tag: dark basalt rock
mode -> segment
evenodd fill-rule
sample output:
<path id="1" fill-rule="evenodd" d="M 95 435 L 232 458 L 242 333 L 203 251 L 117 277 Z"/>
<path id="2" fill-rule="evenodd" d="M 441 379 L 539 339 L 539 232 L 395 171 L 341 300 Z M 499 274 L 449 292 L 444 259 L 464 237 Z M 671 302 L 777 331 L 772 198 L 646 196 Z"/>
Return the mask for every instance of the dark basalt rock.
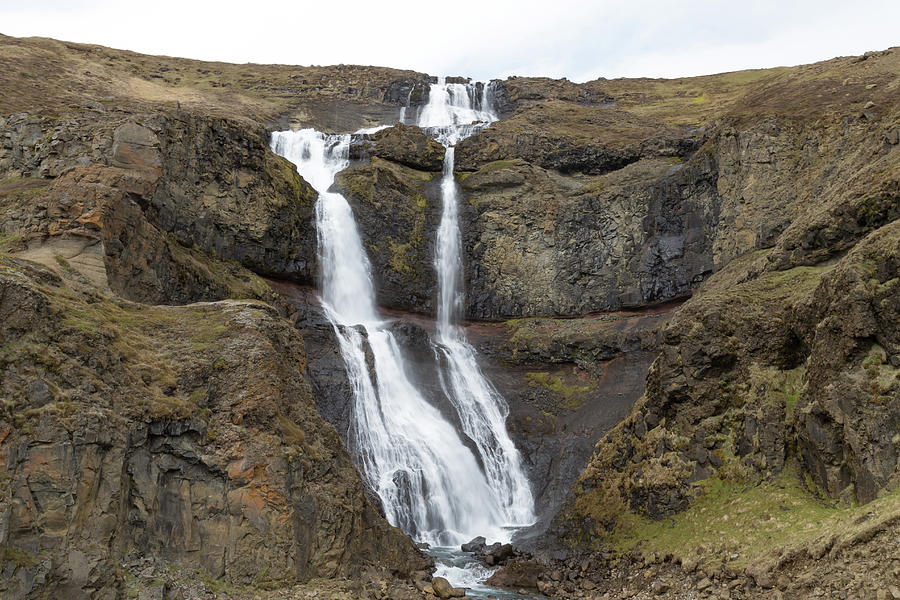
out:
<path id="1" fill-rule="evenodd" d="M 369 136 L 374 145 L 368 149 L 368 154 L 387 160 L 402 164 L 411 168 L 423 171 L 441 171 L 445 152 L 444 147 L 433 139 L 425 135 L 419 127 L 398 123 L 391 127 L 374 133 Z"/>
<path id="2" fill-rule="evenodd" d="M 461 550 L 465 552 L 480 553 L 484 551 L 486 544 L 486 538 L 483 536 L 479 536 L 474 538 L 468 542 L 461 545 Z"/>
<path id="3" fill-rule="evenodd" d="M 162 166 L 160 179 L 147 208 L 150 221 L 185 245 L 194 245 L 221 258 L 235 261 L 260 274 L 309 283 L 316 277 L 316 241 L 313 209 L 317 194 L 297 173 L 292 164 L 272 153 L 268 146 L 268 135 L 262 127 L 242 121 L 202 117 L 186 114 L 178 118 L 159 117 L 147 122 L 160 138 L 159 154 Z"/>
<path id="4" fill-rule="evenodd" d="M 491 547 L 485 548 L 485 555 L 484 560 L 488 566 L 494 566 L 502 564 L 516 555 L 516 553 L 511 544 L 504 544 L 497 547 Z"/>
<path id="5" fill-rule="evenodd" d="M 5 565 L 11 575 L 0 580 L 0 597 L 31 598 L 37 590 L 55 597 L 88 597 L 98 591 L 113 598 L 124 586 L 120 565 L 122 547 L 213 578 L 251 583 L 264 568 L 276 568 L 285 580 L 302 581 L 314 576 L 341 577 L 382 560 L 394 570 L 411 574 L 429 566 L 407 537 L 387 524 L 365 497 L 364 486 L 333 428 L 321 419 L 302 370 L 306 359 L 303 338 L 274 308 L 259 301 L 226 301 L 178 307 L 152 307 L 110 297 L 69 271 L 53 283 L 39 284 L 28 272 L 49 269 L 30 263 L 27 269 L 5 260 L 0 265 L 0 316 L 15 310 L 14 328 L 0 327 L 0 344 L 10 349 L 11 335 L 24 335 L 57 360 L 40 371 L 54 402 L 65 401 L 71 412 L 44 411 L 45 393 L 29 394 L 35 379 L 7 367 L 11 361 L 33 373 L 37 364 L 25 348 L 4 357 L 4 390 L 19 401 L 0 407 L 0 448 L 5 476 L 12 484 L 0 501 L 4 522 L 4 546 L 21 559 Z M 141 363 L 122 358 L 121 350 L 140 353 Z"/>
<path id="6" fill-rule="evenodd" d="M 662 161 L 640 161 L 607 176 L 602 184 L 592 188 L 580 184 L 566 188 L 552 172 L 520 161 L 499 161 L 465 177 L 461 185 L 464 197 L 478 200 L 460 206 L 466 269 L 467 315 L 483 319 L 544 315 L 571 315 L 646 305 L 686 295 L 715 269 L 711 254 L 717 228 L 716 163 L 699 158 L 682 169 Z"/>
<path id="7" fill-rule="evenodd" d="M 372 273 L 380 305 L 429 314 L 433 309 L 436 290 L 433 262 L 434 238 L 440 219 L 439 173 L 417 170 L 375 157 L 370 163 L 354 164 L 337 175 L 336 188 L 344 194 L 353 209 L 363 243 L 372 265 Z"/>
<path id="8" fill-rule="evenodd" d="M 491 586 L 517 590 L 522 589 L 537 590 L 539 577 L 544 573 L 545 567 L 539 563 L 528 561 L 512 563 L 499 569 L 484 583 Z"/>

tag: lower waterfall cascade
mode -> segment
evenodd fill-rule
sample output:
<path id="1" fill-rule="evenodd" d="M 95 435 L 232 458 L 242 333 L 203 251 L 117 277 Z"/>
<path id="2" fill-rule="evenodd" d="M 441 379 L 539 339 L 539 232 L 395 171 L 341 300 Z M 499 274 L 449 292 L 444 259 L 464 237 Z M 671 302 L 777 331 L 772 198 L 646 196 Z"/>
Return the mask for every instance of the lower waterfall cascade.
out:
<path id="1" fill-rule="evenodd" d="M 508 542 L 514 531 L 535 522 L 534 503 L 521 458 L 505 427 L 509 407 L 478 367 L 475 352 L 457 323 L 463 303 L 461 251 L 457 210 L 458 192 L 453 173 L 455 144 L 498 118 L 491 108 L 489 84 L 448 84 L 441 80 L 431 85 L 428 103 L 419 109 L 414 122 L 447 148 L 441 182 L 442 215 L 435 248 L 435 267 L 438 277 L 438 311 L 435 337 L 432 341 L 442 391 L 457 412 L 464 438 L 413 380 L 402 350 L 390 330 L 390 322 L 378 313 L 369 261 L 364 249 L 351 208 L 344 195 L 330 191 L 337 173 L 349 165 L 350 134 L 326 134 L 310 129 L 272 133 L 272 150 L 290 161 L 319 194 L 315 209 L 323 310 L 336 335 L 353 394 L 349 442 L 365 481 L 380 499 L 388 521 L 419 541 L 434 546 L 456 546 L 480 535 L 494 541 Z M 401 111 L 401 120 L 411 111 L 408 107 Z"/>

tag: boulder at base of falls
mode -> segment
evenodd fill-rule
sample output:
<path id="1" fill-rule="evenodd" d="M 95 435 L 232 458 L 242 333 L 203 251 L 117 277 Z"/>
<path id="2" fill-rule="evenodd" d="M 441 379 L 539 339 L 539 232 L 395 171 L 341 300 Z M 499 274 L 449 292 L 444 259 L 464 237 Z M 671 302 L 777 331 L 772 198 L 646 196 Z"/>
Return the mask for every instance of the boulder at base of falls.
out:
<path id="1" fill-rule="evenodd" d="M 479 536 L 461 545 L 461 549 L 463 552 L 482 553 L 485 551 L 486 543 L 486 538 L 483 536 Z"/>
<path id="2" fill-rule="evenodd" d="M 447 579 L 440 577 L 434 577 L 432 581 L 432 586 L 437 596 L 442 599 L 455 598 L 460 598 L 465 596 L 466 592 L 465 588 L 457 588 L 452 586 Z"/>
<path id="3" fill-rule="evenodd" d="M 509 559 L 513 557 L 516 553 L 511 544 L 504 544 L 498 547 L 488 549 L 484 558 L 487 565 L 492 566 L 502 564 Z"/>
<path id="4" fill-rule="evenodd" d="M 488 566 L 494 566 L 503 564 L 508 560 L 516 555 L 516 551 L 511 544 L 502 544 L 498 542 L 488 545 L 485 537 L 479 536 L 460 546 L 462 551 L 474 553 L 475 557 L 481 560 Z"/>
<path id="5" fill-rule="evenodd" d="M 501 588 L 514 589 L 526 588 L 531 589 L 537 589 L 538 580 L 544 568 L 538 563 L 534 562 L 521 562 L 507 565 L 497 570 L 485 583 L 488 585 Z"/>

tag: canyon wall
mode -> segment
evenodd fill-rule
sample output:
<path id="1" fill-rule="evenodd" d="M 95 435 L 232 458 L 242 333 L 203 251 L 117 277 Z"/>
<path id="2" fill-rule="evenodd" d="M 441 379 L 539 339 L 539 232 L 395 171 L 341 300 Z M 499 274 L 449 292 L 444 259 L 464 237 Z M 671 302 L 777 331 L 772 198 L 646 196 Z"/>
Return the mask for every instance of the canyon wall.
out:
<path id="1" fill-rule="evenodd" d="M 357 591 L 360 596 L 422 597 L 411 581 L 425 579 L 429 563 L 373 506 L 340 438 L 347 431 L 350 393 L 330 327 L 317 308 L 313 191 L 289 164 L 268 150 L 268 130 L 291 126 L 343 131 L 394 121 L 402 105 L 421 106 L 430 77 L 406 71 L 358 67 L 241 66 L 148 56 L 91 46 L 1 37 L 0 112 L 0 531 L 4 595 L 114 598 L 129 590 L 133 557 L 155 556 L 166 564 L 254 590 L 324 577 L 367 578 L 394 591 Z M 517 77 L 495 84 L 502 119 L 455 150 L 464 248 L 467 335 L 483 356 L 482 367 L 511 404 L 509 427 L 527 462 L 543 519 L 526 543 L 536 552 L 603 552 L 638 519 L 657 521 L 686 511 L 703 496 L 704 482 L 769 482 L 793 463 L 814 491 L 842 503 L 874 501 L 897 489 L 900 418 L 896 292 L 900 198 L 900 52 L 893 50 L 803 66 L 674 80 L 601 80 L 585 83 Z M 427 336 L 434 311 L 433 239 L 439 213 L 440 148 L 414 128 L 401 127 L 354 139 L 351 166 L 336 181 L 352 205 L 372 264 L 377 291 L 422 385 L 437 388 Z"/>

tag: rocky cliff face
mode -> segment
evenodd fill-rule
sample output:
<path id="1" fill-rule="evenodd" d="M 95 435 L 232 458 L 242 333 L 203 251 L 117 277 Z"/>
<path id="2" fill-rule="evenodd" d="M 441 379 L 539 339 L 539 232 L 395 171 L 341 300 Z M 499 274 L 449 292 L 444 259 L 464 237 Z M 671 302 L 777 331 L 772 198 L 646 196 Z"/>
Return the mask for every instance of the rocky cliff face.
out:
<path id="1" fill-rule="evenodd" d="M 61 260 L 56 270 L 3 257 L 2 278 L 4 424 L 1 445 L 3 475 L 2 535 L 7 554 L 4 596 L 29 597 L 50 593 L 74 597 L 118 597 L 125 585 L 117 557 L 132 549 L 236 583 L 275 581 L 283 584 L 316 576 L 352 575 L 363 565 L 389 564 L 401 574 L 426 566 L 406 537 L 386 524 L 365 498 L 361 483 L 333 428 L 319 418 L 306 380 L 304 343 L 296 330 L 265 303 L 228 301 L 179 307 L 148 307 L 109 297 L 86 282 Z"/>
<path id="2" fill-rule="evenodd" d="M 9 179 L 9 216 L 3 231 L 17 234 L 19 246 L 34 254 L 47 245 L 70 244 L 74 238 L 96 250 L 102 245 L 109 285 L 127 298 L 155 302 L 182 302 L 223 297 L 221 282 L 205 283 L 200 280 L 222 278 L 210 273 L 200 273 L 189 257 L 197 251 L 265 273 L 309 283 L 315 276 L 314 191 L 299 177 L 289 163 L 269 152 L 266 130 L 250 121 L 200 117 L 190 113 L 119 115 L 112 122 L 99 120 L 101 116 L 65 123 L 74 141 L 58 152 L 79 157 L 66 161 L 37 142 L 8 153 L 6 168 L 17 179 Z M 8 122 L 10 145 L 23 144 L 22 130 L 35 130 L 42 141 L 58 134 L 53 121 L 22 116 Z M 17 185 L 38 185 L 21 178 L 40 174 L 48 162 L 64 172 L 42 191 L 39 203 L 13 193 Z M 87 150 L 78 133 L 97 129 L 109 136 L 96 146 L 107 151 L 97 158 L 78 153 Z M 82 165 L 84 160 L 96 161 L 89 166 Z"/>
<path id="3" fill-rule="evenodd" d="M 726 118 L 683 146 L 684 156 L 641 158 L 598 176 L 564 173 L 518 157 L 485 163 L 478 170 L 459 174 L 461 189 L 468 202 L 463 211 L 467 274 L 467 313 L 474 318 L 578 314 L 651 304 L 688 295 L 708 276 L 744 252 L 772 246 L 793 221 L 803 215 L 803 207 L 826 201 L 864 160 L 861 156 L 851 161 L 840 148 L 872 143 L 879 145 L 892 131 L 863 120 L 856 123 L 795 122 L 766 117 L 749 125 Z M 426 308 L 419 301 L 409 302 L 402 296 L 384 294 L 384 304 L 417 311 Z M 383 228 L 378 212 L 357 209 L 367 231 Z M 464 161 L 470 140 L 490 145 L 482 136 L 499 136 L 491 129 L 462 143 L 456 154 Z M 348 194 L 359 206 L 371 201 L 351 188 Z M 413 295 L 421 299 L 432 288 L 425 279 Z M 395 207 L 399 213 L 410 205 L 402 200 Z M 372 248 L 376 258 L 385 254 L 384 249 Z M 598 163 L 596 169 L 601 172 L 610 169 Z M 702 148 L 691 152 L 704 137 Z"/>
<path id="4" fill-rule="evenodd" d="M 815 480 L 832 495 L 868 502 L 896 477 L 897 463 L 891 435 L 874 424 L 897 422 L 889 362 L 893 326 L 880 321 L 893 313 L 880 285 L 891 278 L 893 232 L 898 202 L 896 161 L 900 147 L 885 141 L 895 115 L 878 124 L 863 118 L 820 133 L 816 161 L 826 169 L 802 172 L 810 186 L 799 194 L 817 193 L 816 201 L 792 208 L 796 216 L 769 249 L 746 254 L 704 285 L 676 316 L 666 331 L 662 353 L 651 371 L 644 401 L 596 456 L 605 456 L 592 473 L 606 472 L 628 446 L 626 462 L 608 472 L 660 461 L 667 475 L 658 480 L 627 476 L 620 487 L 603 483 L 604 495 L 623 489 L 625 505 L 660 516 L 682 509 L 691 500 L 687 485 L 723 467 L 719 450 L 739 458 L 738 464 L 766 474 L 778 473 L 791 449 L 798 446 Z M 828 140 L 840 140 L 834 146 L 851 148 L 830 164 Z M 878 260 L 870 259 L 868 276 L 863 265 L 876 247 L 881 249 Z M 643 439 L 656 429 L 676 437 Z M 872 374 L 861 376 L 864 360 Z M 847 447 L 837 440 L 860 440 Z M 766 203 L 766 212 L 778 204 Z"/>
<path id="5" fill-rule="evenodd" d="M 891 284 L 897 246 L 897 145 L 891 142 L 897 116 L 892 111 L 819 122 L 802 136 L 804 148 L 816 149 L 807 159 L 802 152 L 794 164 L 809 164 L 794 179 L 806 183 L 794 193 L 806 201 L 782 207 L 777 196 L 756 210 L 743 206 L 740 217 L 778 222 L 763 215 L 775 208 L 783 224 L 772 227 L 778 234 L 768 247 L 729 261 L 673 317 L 665 330 L 661 354 L 648 373 L 646 392 L 630 415 L 599 443 L 554 526 L 558 537 L 575 546 L 601 548 L 645 534 L 639 519 L 668 520 L 690 540 L 690 516 L 681 524 L 680 513 L 695 505 L 714 513 L 737 494 L 716 500 L 715 486 L 744 485 L 779 480 L 781 489 L 795 485 L 783 470 L 806 472 L 808 488 L 846 503 L 879 501 L 872 511 L 882 519 L 869 535 L 877 535 L 896 515 L 892 502 L 900 473 L 896 435 L 900 408 L 894 361 Z M 790 564 L 764 552 L 717 571 L 718 555 L 741 556 L 748 549 L 725 539 L 723 543 L 673 551 L 689 573 L 698 561 L 714 561 L 706 574 L 729 580 L 744 574 L 759 586 L 769 587 Z M 834 532 L 810 522 L 802 507 L 794 520 L 815 534 L 798 534 L 793 556 L 821 557 L 835 542 Z M 731 179 L 727 188 L 741 187 L 744 194 L 774 192 L 781 180 L 773 172 L 762 181 Z M 801 490 L 790 494 L 791 506 L 816 505 Z M 784 160 L 776 158 L 760 167 L 767 171 Z"/>
<path id="6" fill-rule="evenodd" d="M 524 162 L 494 162 L 465 177 L 460 186 L 471 201 L 466 230 L 469 272 L 468 314 L 480 318 L 544 315 L 573 315 L 651 304 L 685 295 L 713 270 L 709 234 L 716 227 L 717 209 L 714 191 L 714 169 L 709 160 L 699 160 L 686 166 L 663 160 L 639 161 L 596 180 L 574 182 L 555 172 Z"/>

